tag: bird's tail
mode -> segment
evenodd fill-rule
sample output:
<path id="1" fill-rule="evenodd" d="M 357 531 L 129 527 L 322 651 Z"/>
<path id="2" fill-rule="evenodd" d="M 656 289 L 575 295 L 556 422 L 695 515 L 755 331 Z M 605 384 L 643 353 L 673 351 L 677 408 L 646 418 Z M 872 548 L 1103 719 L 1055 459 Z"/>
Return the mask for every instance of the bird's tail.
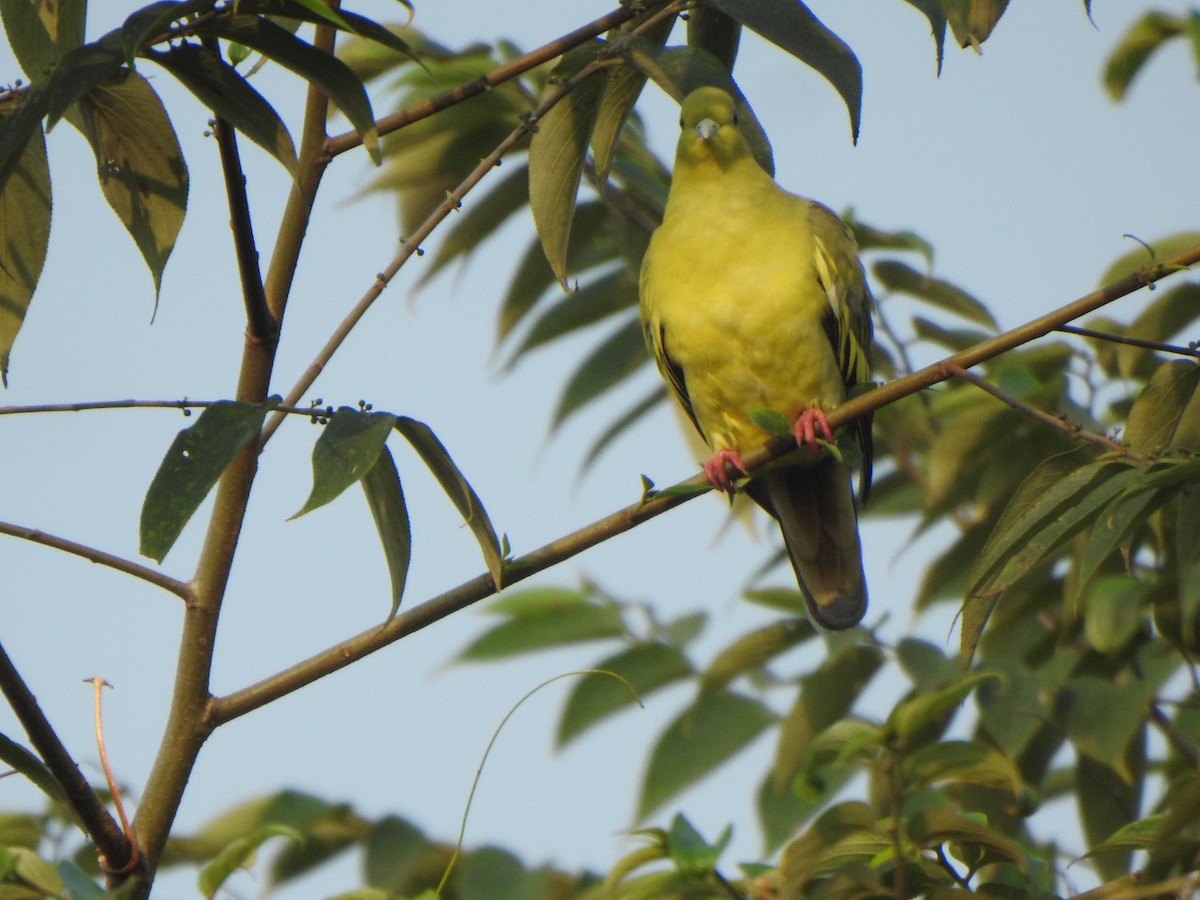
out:
<path id="1" fill-rule="evenodd" d="M 849 467 L 827 455 L 811 465 L 791 466 L 776 472 L 769 472 L 752 482 L 751 493 L 780 523 L 786 548 L 811 616 L 822 627 L 838 630 L 852 627 L 863 618 L 867 605 L 867 592 Z"/>

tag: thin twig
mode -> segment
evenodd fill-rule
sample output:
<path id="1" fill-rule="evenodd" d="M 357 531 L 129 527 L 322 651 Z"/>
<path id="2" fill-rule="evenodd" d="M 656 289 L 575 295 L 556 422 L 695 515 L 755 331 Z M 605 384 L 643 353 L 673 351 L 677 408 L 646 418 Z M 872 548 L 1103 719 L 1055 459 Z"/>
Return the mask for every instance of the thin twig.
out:
<path id="1" fill-rule="evenodd" d="M 103 858 L 109 860 L 127 860 L 134 852 L 130 843 L 83 775 L 40 708 L 36 699 L 15 668 L 4 648 L 0 644 L 0 688 L 41 759 L 62 790 L 66 802 Z"/>
<path id="2" fill-rule="evenodd" d="M 124 875 L 134 870 L 140 859 L 140 849 L 125 812 L 120 792 L 107 757 L 102 720 L 102 688 L 112 686 L 99 675 L 84 681 L 92 684 L 94 689 L 94 724 L 101 767 L 118 815 L 123 832 L 129 842 L 130 852 L 128 861 L 120 867 L 111 867 L 106 858 L 101 857 L 100 864 L 104 871 L 112 875 Z"/>
<path id="3" fill-rule="evenodd" d="M 89 561 L 135 577 L 168 591 L 186 601 L 192 599 L 192 589 L 189 584 L 138 563 L 71 540 L 46 533 L 37 529 L 0 521 L 0 534 L 5 534 L 49 547 L 78 556 Z"/>
<path id="4" fill-rule="evenodd" d="M 120 409 L 177 409 L 186 412 L 195 409 L 205 409 L 227 403 L 227 400 L 145 400 L 126 399 L 122 400 L 89 401 L 0 407 L 0 415 L 8 415 L 73 412 Z M 310 418 L 331 416 L 335 411 L 331 407 L 307 406 L 287 406 L 273 405 L 271 410 Z"/>
<path id="5" fill-rule="evenodd" d="M 572 48 L 612 29 L 635 17 L 645 10 L 661 4 L 665 6 L 666 0 L 652 0 L 644 3 L 630 3 L 512 60 L 468 82 L 421 101 L 406 109 L 379 119 L 375 124 L 381 137 L 480 94 L 556 58 Z M 362 137 L 356 130 L 328 138 L 326 150 L 330 158 L 362 145 Z"/>
<path id="6" fill-rule="evenodd" d="M 1144 457 L 1109 436 L 1087 430 L 1060 416 L 1055 416 L 1035 408 L 992 385 L 985 380 L 957 365 L 947 363 L 944 367 L 948 374 L 966 381 L 975 386 L 1021 413 L 1049 426 L 1062 431 L 1072 438 L 1097 445 L 1135 461 L 1144 461 Z"/>
<path id="7" fill-rule="evenodd" d="M 493 594 L 497 591 L 491 576 L 484 573 L 379 625 L 342 641 L 317 654 L 255 684 L 208 702 L 207 722 L 211 729 L 271 702 Z M 834 429 L 892 402 L 952 377 L 949 367 L 968 368 L 1055 330 L 1058 326 L 1093 311 L 1200 260 L 1200 245 L 1195 245 L 1161 263 L 1117 281 L 1023 325 L 989 339 L 930 366 L 855 397 L 828 413 L 829 424 Z M 701 473 L 666 492 L 654 494 L 506 564 L 503 577 L 507 586 L 525 579 L 693 498 L 710 486 Z M 742 457 L 751 470 L 796 450 L 795 441 L 778 437 Z"/>
<path id="8" fill-rule="evenodd" d="M 1067 333 L 1109 342 L 1121 344 L 1178 355 L 1200 359 L 1200 349 L 1196 346 L 1184 346 L 1130 337 L 1073 325 L 1064 325 L 1055 330 Z"/>
<path id="9" fill-rule="evenodd" d="M 284 406 L 295 406 L 310 388 L 338 349 L 395 276 L 413 255 L 423 252 L 420 245 L 444 219 L 460 206 L 463 198 L 478 184 L 489 171 L 499 165 L 503 157 L 536 127 L 537 121 L 586 79 L 595 75 L 609 64 L 606 60 L 597 60 L 563 82 L 560 87 L 529 112 L 505 139 L 475 167 L 472 171 L 422 223 L 413 234 L 403 240 L 399 251 L 385 269 L 376 276 L 372 284 L 333 332 L 314 360 L 284 398 Z M 265 445 L 283 421 L 283 415 L 272 414 L 263 429 L 261 444 Z"/>
<path id="10" fill-rule="evenodd" d="M 254 237 L 253 226 L 246 190 L 246 178 L 238 149 L 236 131 L 229 122 L 214 112 L 213 134 L 217 142 L 230 214 L 230 224 L 247 320 L 247 334 L 250 339 L 259 342 L 272 342 L 278 338 L 278 323 L 268 308 L 259 263 L 259 254 Z M 220 54 L 217 38 L 207 37 L 202 40 L 203 46 L 218 59 Z"/>

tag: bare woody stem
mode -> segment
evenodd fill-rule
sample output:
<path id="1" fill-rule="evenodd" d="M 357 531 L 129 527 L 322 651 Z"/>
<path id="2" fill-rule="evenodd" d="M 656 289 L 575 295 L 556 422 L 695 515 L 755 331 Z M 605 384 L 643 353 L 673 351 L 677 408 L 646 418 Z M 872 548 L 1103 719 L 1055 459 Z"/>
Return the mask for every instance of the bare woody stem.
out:
<path id="1" fill-rule="evenodd" d="M 41 759 L 62 791 L 64 799 L 102 856 L 114 866 L 125 865 L 132 857 L 132 849 L 121 828 L 108 812 L 62 743 L 4 649 L 0 645 L 0 688 Z"/>
<path id="2" fill-rule="evenodd" d="M 271 702 L 493 594 L 497 591 L 491 575 L 483 574 L 398 615 L 383 624 L 359 633 L 273 676 L 221 698 L 214 698 L 208 708 L 208 724 L 214 728 Z M 836 427 L 954 376 L 954 371 L 969 368 L 1054 331 L 1062 325 L 1200 261 L 1200 244 L 1155 265 L 1134 273 L 1025 324 L 852 399 L 828 414 L 829 425 Z M 710 489 L 703 475 L 697 475 L 664 492 L 656 493 L 512 561 L 505 565 L 504 578 L 507 587 L 630 529 Z M 795 441 L 778 437 L 742 458 L 751 470 L 796 450 Z"/>

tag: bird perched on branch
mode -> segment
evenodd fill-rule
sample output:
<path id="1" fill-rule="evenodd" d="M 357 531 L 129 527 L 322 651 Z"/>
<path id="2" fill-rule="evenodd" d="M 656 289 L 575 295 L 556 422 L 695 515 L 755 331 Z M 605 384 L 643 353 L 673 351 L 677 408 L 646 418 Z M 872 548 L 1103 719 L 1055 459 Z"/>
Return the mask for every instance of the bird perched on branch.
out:
<path id="1" fill-rule="evenodd" d="M 640 273 L 641 315 L 647 341 L 666 380 L 714 454 L 703 468 L 712 486 L 732 493 L 735 479 L 747 472 L 741 457 L 773 436 L 754 421 L 767 409 L 785 417 L 802 449 L 755 472 L 745 491 L 780 523 L 784 541 L 812 619 L 827 629 L 853 627 L 865 613 L 867 599 L 850 468 L 827 444 L 835 442 L 825 412 L 845 401 L 848 391 L 870 379 L 871 299 L 853 237 L 843 222 L 825 206 L 783 190 L 757 163 L 739 123 L 735 100 L 724 90 L 705 86 L 689 94 L 682 105 L 681 132 L 663 224 L 653 233 Z M 865 416 L 852 425 L 863 459 L 860 493 L 865 501 L 871 470 L 870 420 Z"/>

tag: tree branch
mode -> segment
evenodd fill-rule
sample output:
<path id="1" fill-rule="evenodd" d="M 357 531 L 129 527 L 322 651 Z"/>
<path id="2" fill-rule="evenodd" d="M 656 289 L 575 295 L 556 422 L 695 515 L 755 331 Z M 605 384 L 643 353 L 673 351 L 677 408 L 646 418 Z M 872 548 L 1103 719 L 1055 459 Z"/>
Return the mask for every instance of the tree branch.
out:
<path id="1" fill-rule="evenodd" d="M 1130 337 L 1073 325 L 1064 325 L 1056 330 L 1063 332 L 1108 342 L 1121 344 L 1200 359 L 1200 348 L 1194 345 L 1188 347 Z"/>
<path id="2" fill-rule="evenodd" d="M 72 554 L 92 562 L 138 578 L 172 593 L 186 601 L 192 599 L 192 589 L 188 584 L 144 565 L 71 540 L 46 533 L 37 529 L 0 521 L 0 534 L 5 534 Z"/>
<path id="3" fill-rule="evenodd" d="M 257 683 L 210 702 L 206 715 L 211 729 L 269 703 L 497 592 L 490 575 L 483 574 L 388 620 L 381 625 L 368 629 Z M 952 377 L 951 370 L 971 367 L 1038 338 L 1071 321 L 1200 261 L 1200 244 L 1154 265 L 1121 279 L 1038 318 L 850 400 L 828 413 L 829 426 L 836 428 L 877 409 Z M 656 493 L 506 564 L 504 572 L 507 587 L 630 529 L 711 489 L 703 475 L 699 474 L 666 491 Z M 793 439 L 781 436 L 742 457 L 751 470 L 797 450 Z"/>
<path id="4" fill-rule="evenodd" d="M 114 866 L 122 865 L 131 858 L 131 844 L 84 777 L 41 710 L 36 699 L 15 668 L 4 648 L 0 644 L 0 687 L 35 749 L 61 788 L 68 805 L 104 859 Z"/>

